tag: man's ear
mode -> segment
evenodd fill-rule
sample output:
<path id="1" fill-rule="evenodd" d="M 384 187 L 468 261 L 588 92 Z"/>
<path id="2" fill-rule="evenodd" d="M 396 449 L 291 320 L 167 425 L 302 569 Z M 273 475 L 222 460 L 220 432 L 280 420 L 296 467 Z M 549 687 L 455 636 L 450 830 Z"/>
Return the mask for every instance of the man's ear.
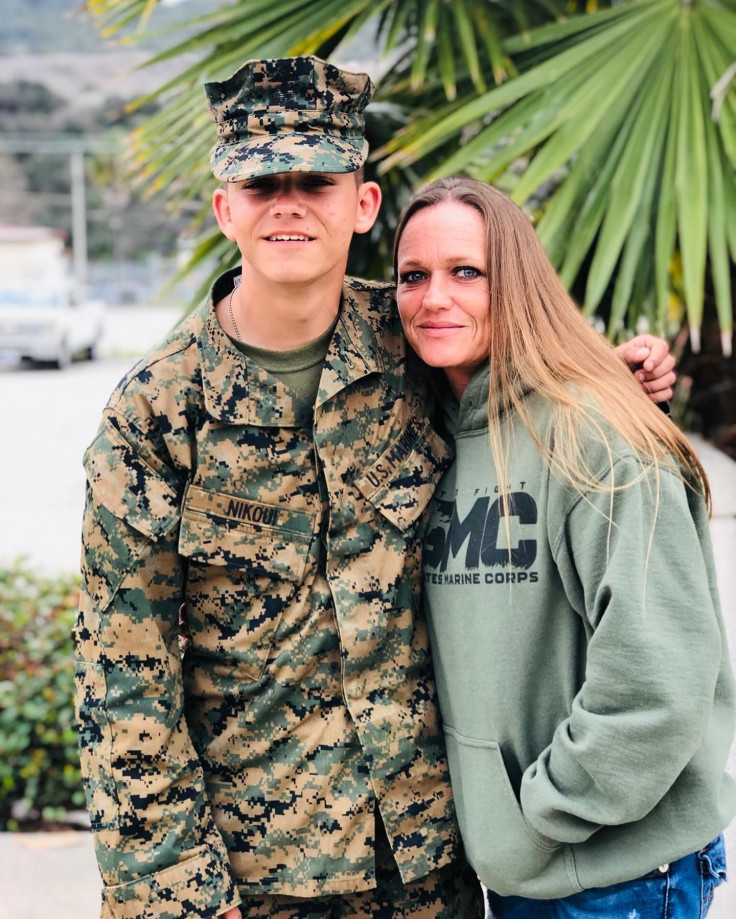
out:
<path id="1" fill-rule="evenodd" d="M 382 198 L 380 186 L 376 182 L 370 181 L 361 184 L 358 189 L 358 200 L 354 232 L 359 233 L 368 232 L 374 224 L 378 215 Z"/>
<path id="2" fill-rule="evenodd" d="M 227 187 L 217 187 L 213 193 L 212 204 L 213 211 L 220 229 L 223 234 L 230 240 L 235 240 L 235 234 L 233 229 Z"/>

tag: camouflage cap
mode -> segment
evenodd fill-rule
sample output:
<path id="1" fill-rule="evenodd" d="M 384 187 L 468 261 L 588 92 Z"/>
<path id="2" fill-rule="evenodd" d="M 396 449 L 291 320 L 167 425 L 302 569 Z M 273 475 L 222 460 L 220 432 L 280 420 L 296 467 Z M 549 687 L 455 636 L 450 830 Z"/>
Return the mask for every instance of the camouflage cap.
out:
<path id="1" fill-rule="evenodd" d="M 214 176 L 223 181 L 240 181 L 258 176 L 293 171 L 339 173 L 354 172 L 365 162 L 368 150 L 364 135 L 365 125 L 363 112 L 374 90 L 368 75 L 346 72 L 314 56 L 249 61 L 227 80 L 205 84 L 210 109 L 216 122 L 219 139 L 211 154 L 210 163 Z"/>

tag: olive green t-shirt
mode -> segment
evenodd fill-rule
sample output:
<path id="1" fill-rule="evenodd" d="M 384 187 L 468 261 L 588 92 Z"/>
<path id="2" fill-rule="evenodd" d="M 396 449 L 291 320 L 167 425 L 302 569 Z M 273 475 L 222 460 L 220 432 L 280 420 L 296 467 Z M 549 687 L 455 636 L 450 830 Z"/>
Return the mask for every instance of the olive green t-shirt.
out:
<path id="1" fill-rule="evenodd" d="M 296 349 L 284 350 L 272 350 L 260 348 L 231 338 L 236 347 L 259 366 L 297 392 L 307 404 L 314 405 L 318 391 L 322 369 L 337 322 L 337 316 L 330 327 L 319 337 Z"/>

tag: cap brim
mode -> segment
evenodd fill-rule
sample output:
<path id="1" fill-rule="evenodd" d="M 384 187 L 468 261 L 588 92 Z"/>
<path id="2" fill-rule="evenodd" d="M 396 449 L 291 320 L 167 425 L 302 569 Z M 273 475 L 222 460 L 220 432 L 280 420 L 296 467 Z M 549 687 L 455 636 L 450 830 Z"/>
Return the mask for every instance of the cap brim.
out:
<path id="1" fill-rule="evenodd" d="M 217 145 L 211 155 L 210 164 L 215 177 L 224 182 L 242 181 L 260 176 L 289 172 L 308 172 L 345 173 L 354 172 L 362 166 L 367 156 L 368 144 L 363 138 L 357 138 L 355 143 L 327 134 L 303 134 L 292 133 L 276 136 L 261 136 L 242 143 Z"/>

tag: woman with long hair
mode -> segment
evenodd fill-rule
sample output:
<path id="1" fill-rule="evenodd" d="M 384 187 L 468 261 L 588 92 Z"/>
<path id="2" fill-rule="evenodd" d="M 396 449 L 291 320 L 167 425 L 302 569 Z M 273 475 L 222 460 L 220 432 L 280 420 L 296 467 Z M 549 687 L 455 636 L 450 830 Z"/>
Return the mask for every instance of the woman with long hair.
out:
<path id="1" fill-rule="evenodd" d="M 526 215 L 498 190 L 472 179 L 446 179 L 430 184 L 411 200 L 398 223 L 395 256 L 399 309 L 409 342 L 427 366 L 441 368 L 445 429 L 455 443 L 456 457 L 436 492 L 424 550 L 424 591 L 455 801 L 468 859 L 489 891 L 490 908 L 498 919 L 601 916 L 610 919 L 681 919 L 704 916 L 726 868 L 722 832 L 736 812 L 736 784 L 724 771 L 734 727 L 734 685 L 719 607 L 708 530 L 709 487 L 703 468 L 685 437 L 648 399 L 626 367 L 578 311 L 550 263 Z"/>

